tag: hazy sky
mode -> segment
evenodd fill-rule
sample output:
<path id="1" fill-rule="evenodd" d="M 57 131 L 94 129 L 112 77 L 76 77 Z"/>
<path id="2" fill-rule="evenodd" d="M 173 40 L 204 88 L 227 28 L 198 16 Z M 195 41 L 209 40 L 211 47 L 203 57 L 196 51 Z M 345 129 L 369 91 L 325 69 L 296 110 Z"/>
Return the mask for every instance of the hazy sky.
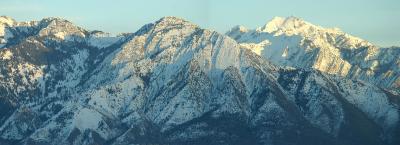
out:
<path id="1" fill-rule="evenodd" d="M 223 33 L 235 25 L 243 25 L 249 28 L 255 28 L 263 25 L 275 16 L 294 16 L 299 17 L 314 24 L 326 27 L 339 27 L 344 31 L 367 40 L 381 46 L 389 46 L 396 45 L 400 46 L 400 0 L 144 0 L 142 1 L 136 0 L 28 0 L 0 0 L 0 15 L 5 15 L 10 16 L 19 21 L 38 20 L 44 17 L 48 17 L 53 16 L 66 18 L 80 26 L 92 30 L 100 30 L 113 33 L 128 32 L 134 32 L 145 24 L 150 23 L 164 16 L 176 16 L 184 18 L 197 24 L 205 28 L 213 29 Z"/>

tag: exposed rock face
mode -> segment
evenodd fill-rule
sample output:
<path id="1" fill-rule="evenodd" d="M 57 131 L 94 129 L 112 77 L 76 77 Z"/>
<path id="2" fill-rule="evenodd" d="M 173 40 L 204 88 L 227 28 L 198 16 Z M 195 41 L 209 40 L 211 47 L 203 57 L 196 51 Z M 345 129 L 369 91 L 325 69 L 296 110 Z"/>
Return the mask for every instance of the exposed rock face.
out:
<path id="1" fill-rule="evenodd" d="M 303 144 L 328 144 L 335 145 L 350 144 L 354 145 L 399 144 L 400 127 L 399 116 L 400 96 L 370 84 L 327 74 L 311 69 L 298 69 L 279 67 L 249 50 L 244 48 L 234 40 L 216 32 L 200 28 L 196 25 L 175 17 L 164 17 L 158 21 L 144 26 L 134 33 L 114 37 L 102 32 L 89 32 L 64 20 L 53 18 L 31 23 L 22 30 L 17 27 L 7 28 L 13 31 L 13 39 L 8 39 L 0 53 L 1 58 L 0 65 L 0 144 L 112 144 L 116 145 L 131 144 L 267 144 L 280 145 Z"/>
<path id="2" fill-rule="evenodd" d="M 251 50 L 263 57 L 277 64 L 301 68 L 313 68 L 330 74 L 334 74 L 354 79 L 360 79 L 377 85 L 383 87 L 395 90 L 399 90 L 400 72 L 400 48 L 379 48 L 366 41 L 343 32 L 336 28 L 330 29 L 323 28 L 304 21 L 300 18 L 292 17 L 284 18 L 276 17 L 262 27 L 260 27 L 255 30 L 248 30 L 242 26 L 238 26 L 230 30 L 227 35 L 238 41 L 242 46 Z M 285 51 L 288 47 L 287 55 L 282 55 Z"/>

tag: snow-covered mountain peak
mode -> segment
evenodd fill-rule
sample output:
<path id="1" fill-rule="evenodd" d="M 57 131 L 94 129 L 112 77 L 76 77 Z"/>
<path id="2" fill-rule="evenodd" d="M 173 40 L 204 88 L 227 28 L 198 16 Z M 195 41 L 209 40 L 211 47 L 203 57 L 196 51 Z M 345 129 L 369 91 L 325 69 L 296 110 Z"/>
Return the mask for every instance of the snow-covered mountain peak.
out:
<path id="1" fill-rule="evenodd" d="M 182 18 L 174 16 L 166 16 L 164 17 L 163 17 L 156 21 L 155 23 L 171 23 L 175 24 L 184 23 L 192 23 Z"/>
<path id="2" fill-rule="evenodd" d="M 67 20 L 60 17 L 45 17 L 47 18 L 43 18 L 43 19 L 39 21 L 44 22 L 66 22 L 71 23 L 71 22 Z"/>
<path id="3" fill-rule="evenodd" d="M 297 35 L 307 38 L 316 43 L 315 45 L 320 46 L 325 45 L 332 43 L 339 43 L 345 47 L 343 48 L 351 48 L 364 47 L 373 46 L 370 43 L 357 37 L 355 37 L 349 34 L 345 33 L 337 27 L 333 28 L 326 28 L 316 25 L 315 25 L 300 18 L 291 16 L 292 17 L 275 17 L 265 25 L 256 29 L 256 32 L 261 33 L 267 33 L 271 34 L 275 36 L 284 35 L 288 36 Z M 330 39 L 338 39 L 331 42 L 326 40 Z"/>
<path id="4" fill-rule="evenodd" d="M 277 31 L 293 31 L 294 35 L 295 33 L 302 29 L 313 28 L 318 28 L 318 26 L 316 26 L 301 19 L 300 18 L 291 16 L 292 17 L 285 17 L 287 18 L 279 17 L 275 17 L 269 22 L 264 26 L 257 29 L 257 31 L 266 32 L 271 33 Z"/>
<path id="5" fill-rule="evenodd" d="M 71 22 L 65 19 L 57 17 L 48 17 L 46 18 L 41 19 L 43 20 L 38 21 L 38 25 L 43 29 L 44 28 L 54 28 L 66 26 L 71 27 L 77 27 L 76 25 Z"/>
<path id="6" fill-rule="evenodd" d="M 156 31 L 157 30 L 167 29 L 178 28 L 189 27 L 194 28 L 198 27 L 197 25 L 183 19 L 178 17 L 168 16 L 160 19 L 154 23 Z"/>
<path id="7" fill-rule="evenodd" d="M 165 17 L 153 23 L 143 26 L 140 30 L 136 32 L 134 37 L 127 43 L 123 45 L 123 49 L 131 49 L 132 47 L 140 47 L 138 46 L 132 46 L 141 42 L 144 46 L 140 46 L 143 50 L 144 57 L 152 59 L 158 62 L 179 64 L 186 63 L 195 56 L 193 55 L 201 52 L 204 53 L 208 52 L 207 55 L 203 56 L 205 60 L 209 60 L 214 53 L 216 53 L 214 60 L 216 61 L 208 62 L 207 67 L 225 68 L 232 65 L 236 65 L 237 56 L 239 51 L 239 45 L 229 37 L 223 35 L 211 30 L 203 29 L 197 25 L 183 19 L 175 17 Z M 131 59 L 129 55 L 127 58 L 122 58 L 116 61 L 128 61 Z M 224 55 L 224 58 L 216 56 L 220 55 Z"/>
<path id="8" fill-rule="evenodd" d="M 270 37 L 274 37 L 278 36 L 283 37 L 288 37 L 292 36 L 297 37 L 296 40 L 297 41 L 309 42 L 307 48 L 313 48 L 330 49 L 334 50 L 339 48 L 342 49 L 352 49 L 364 47 L 372 47 L 372 44 L 364 40 L 346 33 L 345 33 L 338 28 L 324 28 L 320 26 L 307 22 L 300 18 L 296 17 L 289 17 L 285 18 L 281 17 L 275 17 L 265 25 L 254 30 L 246 31 L 240 30 L 239 27 L 235 27 L 230 30 L 226 34 L 239 42 L 246 41 L 253 41 L 258 43 Z"/>
<path id="9" fill-rule="evenodd" d="M 0 24 L 3 24 L 12 25 L 16 22 L 13 18 L 6 16 L 0 16 Z"/>
<path id="10" fill-rule="evenodd" d="M 85 34 L 87 31 L 75 25 L 71 22 L 67 20 L 61 18 L 53 17 L 48 17 L 50 18 L 45 18 L 40 21 L 39 23 L 39 27 L 41 27 L 41 29 L 39 33 L 39 36 L 46 36 L 51 35 L 63 40 L 67 38 L 68 39 L 72 37 L 85 37 Z"/>

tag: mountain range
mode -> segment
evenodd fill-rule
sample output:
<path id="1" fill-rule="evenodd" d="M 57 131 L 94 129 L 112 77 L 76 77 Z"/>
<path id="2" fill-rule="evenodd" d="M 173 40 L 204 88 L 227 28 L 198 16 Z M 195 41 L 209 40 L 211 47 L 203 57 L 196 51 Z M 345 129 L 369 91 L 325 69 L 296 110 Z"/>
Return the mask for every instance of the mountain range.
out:
<path id="1" fill-rule="evenodd" d="M 233 28 L 226 34 L 234 39 L 244 47 L 249 49 L 268 60 L 280 65 L 302 68 L 313 68 L 329 74 L 344 76 L 348 78 L 362 80 L 386 88 L 394 90 L 400 90 L 400 47 L 381 48 L 359 38 L 350 35 L 343 32 L 337 28 L 332 28 L 328 29 L 314 25 L 299 18 L 293 17 L 284 18 L 280 17 L 275 17 L 264 26 L 251 30 L 241 26 L 237 26 Z"/>
<path id="2" fill-rule="evenodd" d="M 225 34 L 202 28 L 197 25 L 177 17 L 164 17 L 155 22 L 145 25 L 136 32 L 114 35 L 99 31 L 89 31 L 61 18 L 46 18 L 39 21 L 17 22 L 10 17 L 2 16 L 0 20 L 0 144 L 9 145 L 96 145 L 155 144 L 212 144 L 315 145 L 400 145 L 400 104 L 399 85 L 400 49 L 395 47 L 391 48 L 380 48 L 366 41 L 347 34 L 337 29 L 326 29 L 294 17 L 284 18 L 277 17 L 264 26 L 251 31 L 241 26 L 233 28 Z"/>

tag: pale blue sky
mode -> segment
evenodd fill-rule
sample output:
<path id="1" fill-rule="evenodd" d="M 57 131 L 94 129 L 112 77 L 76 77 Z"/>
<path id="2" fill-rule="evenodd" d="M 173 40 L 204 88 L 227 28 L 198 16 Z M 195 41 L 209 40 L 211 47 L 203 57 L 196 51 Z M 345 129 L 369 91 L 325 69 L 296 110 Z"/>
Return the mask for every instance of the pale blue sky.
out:
<path id="1" fill-rule="evenodd" d="M 150 23 L 164 16 L 176 16 L 184 18 L 197 24 L 205 28 L 213 29 L 223 33 L 235 25 L 243 25 L 249 28 L 255 28 L 263 25 L 268 21 L 275 16 L 293 16 L 300 17 L 312 23 L 326 27 L 339 27 L 344 31 L 367 40 L 381 46 L 390 46 L 395 45 L 400 46 L 400 0 L 164 0 L 62 0 L 0 0 L 0 15 L 5 15 L 13 17 L 18 21 L 38 20 L 44 17 L 56 16 L 65 18 L 87 29 L 94 30 L 100 30 L 113 33 L 128 32 L 134 32 L 145 24 Z"/>

